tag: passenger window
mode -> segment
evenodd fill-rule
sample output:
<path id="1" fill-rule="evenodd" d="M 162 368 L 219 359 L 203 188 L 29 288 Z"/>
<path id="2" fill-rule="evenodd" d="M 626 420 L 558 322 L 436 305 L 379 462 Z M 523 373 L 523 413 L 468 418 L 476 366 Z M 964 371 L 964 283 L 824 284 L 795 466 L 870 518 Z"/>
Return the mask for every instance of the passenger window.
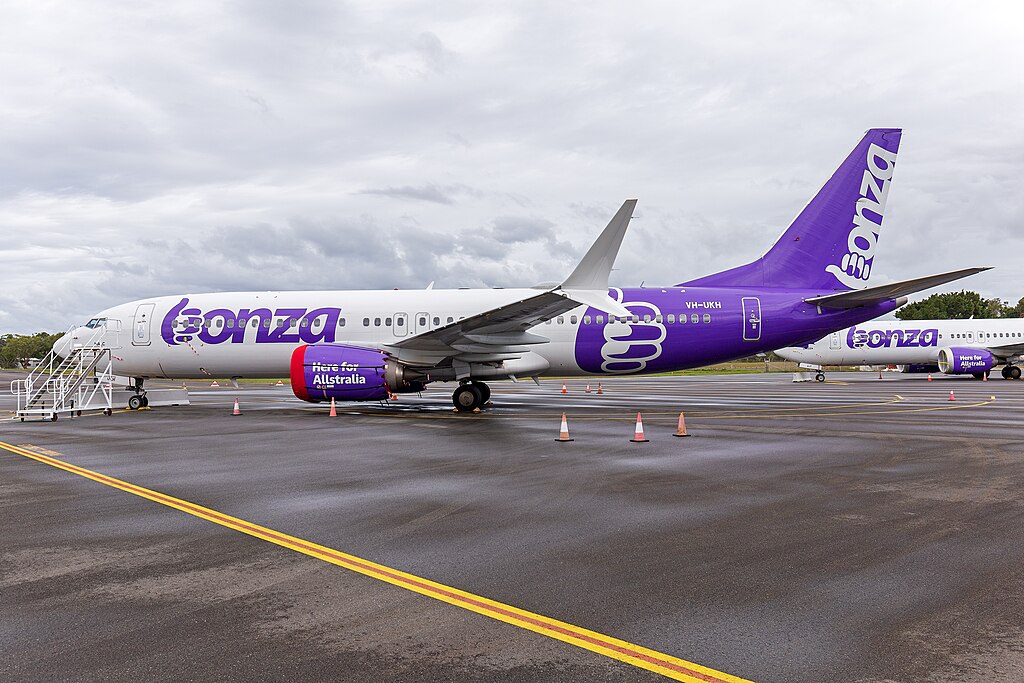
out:
<path id="1" fill-rule="evenodd" d="M 271 325 L 271 319 L 268 318 L 263 321 L 263 325 L 265 329 L 270 329 Z"/>
<path id="2" fill-rule="evenodd" d="M 674 324 L 675 322 L 675 314 L 668 314 L 667 318 L 667 322 L 670 324 Z"/>
<path id="3" fill-rule="evenodd" d="M 699 323 L 699 315 L 695 313 L 691 315 L 691 322 L 694 323 Z"/>
<path id="4" fill-rule="evenodd" d="M 339 318 L 338 322 L 338 326 L 341 327 L 345 327 L 346 325 L 346 319 L 344 318 Z"/>
<path id="5" fill-rule="evenodd" d="M 454 322 L 454 318 L 450 316 L 448 317 L 447 318 L 447 322 L 448 324 L 452 324 Z"/>
<path id="6" fill-rule="evenodd" d="M 557 322 L 559 325 L 564 324 L 564 316 L 558 316 L 557 318 Z"/>
<path id="7" fill-rule="evenodd" d="M 596 317 L 596 324 L 603 324 L 604 322 L 604 317 L 600 315 L 599 315 L 597 316 Z"/>
<path id="8" fill-rule="evenodd" d="M 381 324 L 381 318 L 377 317 L 378 318 L 374 318 L 374 326 L 378 326 L 378 328 Z"/>
<path id="9" fill-rule="evenodd" d="M 545 324 L 552 324 L 553 321 L 549 319 L 545 321 Z"/>
<path id="10" fill-rule="evenodd" d="M 363 326 L 369 326 L 370 322 L 369 318 L 364 318 L 363 321 Z"/>
<path id="11" fill-rule="evenodd" d="M 583 323 L 587 325 L 591 324 L 592 318 L 591 320 L 591 316 L 587 315 L 583 317 Z"/>
<path id="12" fill-rule="evenodd" d="M 435 316 L 433 319 L 433 325 L 435 326 L 439 326 L 440 324 L 440 318 Z"/>
<path id="13" fill-rule="evenodd" d="M 575 314 L 570 317 L 570 324 L 577 324 L 578 320 L 578 318 Z"/>
<path id="14" fill-rule="evenodd" d="M 229 318 L 226 322 L 226 326 L 229 328 L 234 328 L 234 322 L 235 322 L 233 318 Z"/>
<path id="15" fill-rule="evenodd" d="M 418 320 L 418 325 L 421 327 L 425 327 L 427 323 L 427 318 L 425 317 L 420 317 Z"/>
<path id="16" fill-rule="evenodd" d="M 400 317 L 396 318 L 396 324 L 399 326 L 404 326 L 405 322 L 404 318 Z"/>
<path id="17" fill-rule="evenodd" d="M 679 317 L 678 321 L 680 324 L 684 324 L 687 322 L 687 318 L 686 314 L 680 314 Z"/>
<path id="18" fill-rule="evenodd" d="M 632 322 L 634 323 L 638 323 L 639 321 L 640 320 L 638 315 L 633 315 L 632 318 Z"/>
<path id="19" fill-rule="evenodd" d="M 652 316 L 650 315 L 645 315 L 643 318 L 644 322 L 649 323 L 652 321 Z"/>
<path id="20" fill-rule="evenodd" d="M 300 323 L 301 327 L 305 328 L 310 326 L 310 324 L 308 319 L 302 319 Z"/>
<path id="21" fill-rule="evenodd" d="M 389 327 L 392 326 L 392 320 L 389 316 L 388 318 L 385 318 L 385 325 Z"/>
<path id="22" fill-rule="evenodd" d="M 709 323 L 711 322 L 711 318 L 710 314 L 706 313 L 704 314 L 703 315 L 703 322 L 705 323 Z"/>
<path id="23" fill-rule="evenodd" d="M 663 322 L 662 315 L 661 316 L 660 314 L 655 317 L 655 321 L 658 323 L 662 323 Z"/>

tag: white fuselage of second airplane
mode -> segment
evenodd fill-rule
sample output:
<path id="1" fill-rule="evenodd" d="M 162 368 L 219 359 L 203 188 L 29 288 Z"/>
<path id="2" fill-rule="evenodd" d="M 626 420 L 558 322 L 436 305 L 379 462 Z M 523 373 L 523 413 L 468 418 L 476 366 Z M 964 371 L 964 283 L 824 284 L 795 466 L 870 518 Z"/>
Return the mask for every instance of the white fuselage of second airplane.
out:
<path id="1" fill-rule="evenodd" d="M 1024 344 L 1024 319 L 922 320 L 894 321 L 876 320 L 835 332 L 809 345 L 779 349 L 777 353 L 788 360 L 823 366 L 837 365 L 933 364 L 938 362 L 940 349 L 954 347 L 988 349 Z M 1012 360 L 1020 354 L 1006 353 L 1003 359 Z"/>

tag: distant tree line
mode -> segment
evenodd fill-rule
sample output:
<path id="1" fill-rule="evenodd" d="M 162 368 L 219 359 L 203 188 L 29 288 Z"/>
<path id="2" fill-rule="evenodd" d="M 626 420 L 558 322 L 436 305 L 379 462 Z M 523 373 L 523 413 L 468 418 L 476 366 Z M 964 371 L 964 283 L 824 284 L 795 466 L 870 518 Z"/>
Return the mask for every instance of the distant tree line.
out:
<path id="1" fill-rule="evenodd" d="M 963 291 L 940 294 L 934 294 L 920 301 L 908 304 L 894 314 L 899 320 L 944 319 L 997 318 L 1017 318 L 1024 317 L 1024 297 L 1013 306 L 999 298 L 986 299 L 978 292 L 963 290 Z"/>
<path id="2" fill-rule="evenodd" d="M 49 353 L 56 340 L 60 338 L 61 334 L 52 334 L 45 332 L 40 332 L 33 335 L 22 335 L 8 334 L 0 336 L 0 367 L 7 368 L 24 368 L 28 367 L 30 359 L 35 358 L 41 359 Z"/>

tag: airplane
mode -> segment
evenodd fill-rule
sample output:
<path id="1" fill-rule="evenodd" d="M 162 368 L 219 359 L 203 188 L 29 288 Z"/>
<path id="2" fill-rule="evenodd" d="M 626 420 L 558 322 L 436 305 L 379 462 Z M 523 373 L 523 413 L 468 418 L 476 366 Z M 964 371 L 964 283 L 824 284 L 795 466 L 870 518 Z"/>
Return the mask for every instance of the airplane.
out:
<path id="1" fill-rule="evenodd" d="M 141 299 L 109 308 L 62 337 L 54 347 L 61 357 L 98 334 L 111 351 L 114 373 L 131 379 L 129 408 L 147 405 L 144 382 L 151 378 L 290 378 L 293 394 L 304 401 L 385 401 L 397 394 L 420 392 L 434 382 L 457 382 L 452 399 L 457 412 L 474 412 L 489 402 L 489 381 L 550 376 L 621 375 L 665 372 L 708 365 L 808 341 L 891 312 L 907 301 L 907 295 L 986 270 L 971 268 L 877 286 L 868 285 L 902 132 L 899 128 L 870 129 L 770 250 L 754 262 L 714 274 L 665 287 L 609 288 L 608 278 L 637 201 L 627 199 L 569 276 L 560 283 L 527 288 L 389 291 L 282 291 L 188 294 Z M 131 338 L 121 345 L 121 329 Z"/>
<path id="2" fill-rule="evenodd" d="M 816 380 L 825 381 L 824 366 L 851 365 L 880 365 L 935 366 L 938 372 L 954 375 L 971 375 L 979 379 L 988 375 L 994 367 L 1002 364 L 1002 378 L 1007 379 L 1021 379 L 1021 363 L 1024 359 L 1024 318 L 1008 319 L 987 319 L 872 321 L 869 325 L 852 327 L 832 333 L 812 343 L 780 349 L 775 352 L 784 358 L 817 370 Z"/>

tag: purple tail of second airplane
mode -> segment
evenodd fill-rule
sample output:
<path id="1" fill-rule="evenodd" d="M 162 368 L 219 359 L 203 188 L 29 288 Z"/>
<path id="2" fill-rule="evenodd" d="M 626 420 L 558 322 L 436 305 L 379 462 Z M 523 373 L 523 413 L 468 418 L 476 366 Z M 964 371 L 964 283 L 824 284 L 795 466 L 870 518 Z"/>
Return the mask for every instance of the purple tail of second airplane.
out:
<path id="1" fill-rule="evenodd" d="M 741 266 L 683 283 L 678 286 L 751 287 L 772 287 L 826 291 L 844 291 L 866 288 L 869 279 L 901 136 L 900 128 L 869 129 L 859 143 L 771 249 L 760 259 Z"/>

